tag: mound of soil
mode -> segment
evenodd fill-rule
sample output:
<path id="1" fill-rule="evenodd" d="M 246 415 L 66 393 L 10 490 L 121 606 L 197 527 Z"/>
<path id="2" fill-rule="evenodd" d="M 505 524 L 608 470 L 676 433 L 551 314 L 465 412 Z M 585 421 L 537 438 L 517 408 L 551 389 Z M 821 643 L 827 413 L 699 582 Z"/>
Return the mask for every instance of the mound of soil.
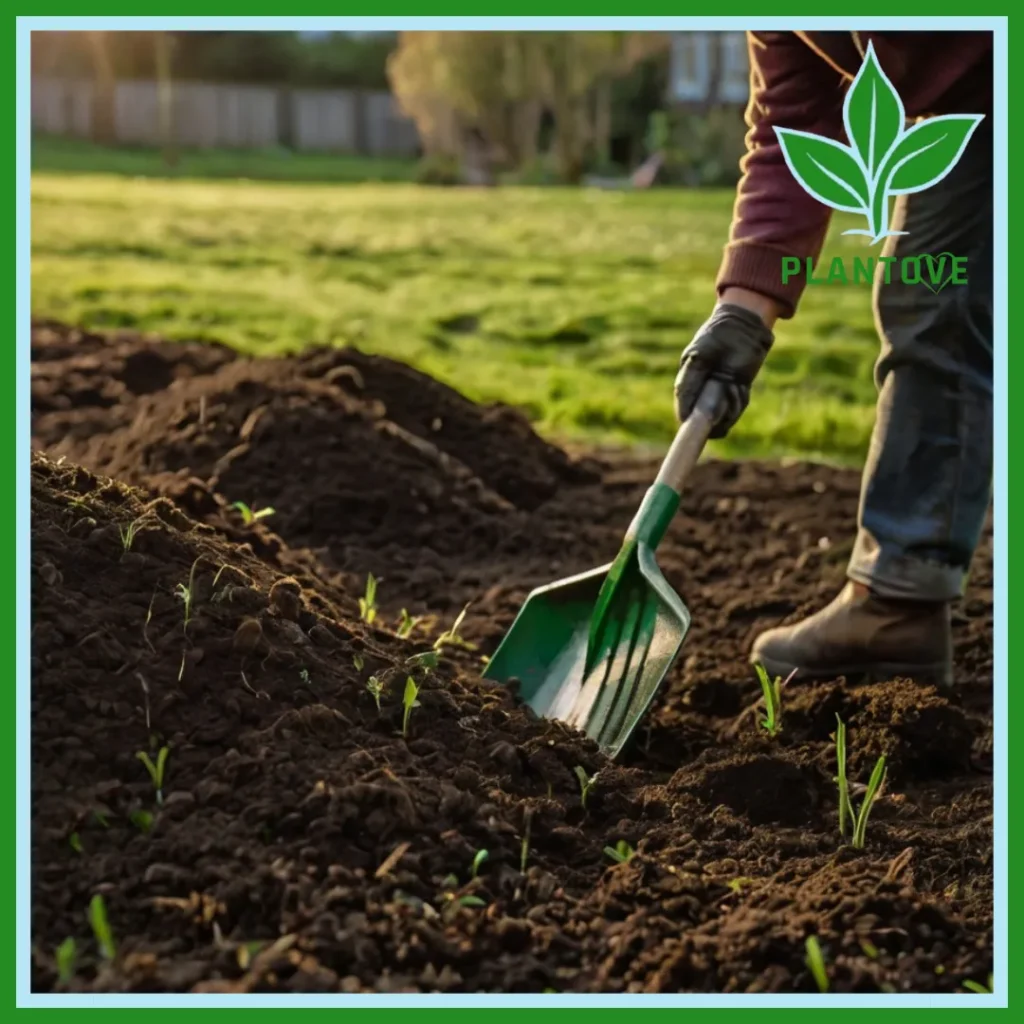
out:
<path id="1" fill-rule="evenodd" d="M 984 983 L 992 967 L 991 716 L 991 541 L 988 535 L 957 623 L 958 691 L 950 698 L 899 680 L 871 687 L 832 683 L 787 688 L 782 735 L 771 741 L 760 733 L 745 646 L 755 631 L 816 606 L 840 584 L 858 490 L 854 474 L 822 467 L 711 463 L 701 466 L 658 559 L 695 614 L 686 646 L 634 747 L 615 765 L 561 724 L 540 721 L 475 673 L 533 585 L 609 560 L 656 467 L 629 457 L 574 460 L 535 436 L 516 413 L 482 409 L 408 367 L 347 350 L 253 363 L 216 348 L 86 334 L 40 323 L 33 335 L 33 440 L 32 487 L 33 987 L 39 991 L 503 991 L 758 992 L 815 991 L 803 944 L 813 934 L 823 946 L 832 991 L 958 991 L 966 978 Z M 881 752 L 891 769 L 861 852 L 838 836 L 832 733 L 837 712 L 849 726 L 850 775 L 863 783 Z M 477 650 L 447 648 L 436 667 L 409 662 L 470 601 L 463 634 Z M 102 896 L 117 946 L 114 960 L 102 958 L 85 913 L 94 896 Z M 358 618 L 364 573 L 380 577 L 380 615 L 371 627 Z M 77 970 L 60 981 L 54 951 L 67 937 L 76 940 Z M 138 756 L 168 750 L 160 793 Z M 246 526 L 233 503 L 274 507 L 275 514 Z M 402 608 L 427 616 L 405 640 L 395 632 Z M 403 696 L 410 676 L 420 689 L 403 734 Z M 576 768 L 599 776 L 583 807 Z M 622 841 L 636 852 L 622 864 L 606 852 Z"/>

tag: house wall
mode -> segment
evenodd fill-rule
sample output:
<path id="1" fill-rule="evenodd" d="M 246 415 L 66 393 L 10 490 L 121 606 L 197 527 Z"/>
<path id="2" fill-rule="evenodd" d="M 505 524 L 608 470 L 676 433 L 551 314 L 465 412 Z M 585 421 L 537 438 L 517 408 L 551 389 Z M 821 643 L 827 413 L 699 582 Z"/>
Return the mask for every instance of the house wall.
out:
<path id="1" fill-rule="evenodd" d="M 683 105 L 728 105 L 745 106 L 749 92 L 749 65 L 745 32 L 683 32 L 674 34 L 671 48 L 669 99 L 675 103 Z"/>

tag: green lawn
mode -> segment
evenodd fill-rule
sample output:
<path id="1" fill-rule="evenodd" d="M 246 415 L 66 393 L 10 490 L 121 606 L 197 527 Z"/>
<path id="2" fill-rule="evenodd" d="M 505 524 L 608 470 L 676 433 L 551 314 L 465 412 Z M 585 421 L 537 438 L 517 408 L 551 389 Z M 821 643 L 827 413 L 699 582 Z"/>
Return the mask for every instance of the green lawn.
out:
<path id="1" fill-rule="evenodd" d="M 405 185 L 181 180 L 43 171 L 38 163 L 33 182 L 33 312 L 99 328 L 135 328 L 177 338 L 217 339 L 254 354 L 293 351 L 313 343 L 352 344 L 410 362 L 479 400 L 501 400 L 525 408 L 541 429 L 554 437 L 664 444 L 675 430 L 670 387 L 680 351 L 710 309 L 714 273 L 730 217 L 730 193 L 662 190 L 638 194 L 554 189 L 448 190 Z M 779 327 L 778 339 L 747 414 L 719 453 L 816 455 L 846 460 L 863 455 L 873 417 L 872 365 L 877 353 L 867 287 L 809 288 L 800 317 Z M 834 238 L 830 248 L 858 253 L 856 240 Z"/>
<path id="2" fill-rule="evenodd" d="M 114 174 L 135 177 L 171 179 L 245 179 L 265 181 L 353 183 L 357 182 L 407 182 L 416 179 L 416 161 L 331 154 L 293 154 L 286 150 L 183 150 L 173 167 L 168 167 L 158 149 L 143 147 L 110 148 L 76 140 L 41 136 L 33 138 L 31 159 L 33 171 L 69 174 Z"/>

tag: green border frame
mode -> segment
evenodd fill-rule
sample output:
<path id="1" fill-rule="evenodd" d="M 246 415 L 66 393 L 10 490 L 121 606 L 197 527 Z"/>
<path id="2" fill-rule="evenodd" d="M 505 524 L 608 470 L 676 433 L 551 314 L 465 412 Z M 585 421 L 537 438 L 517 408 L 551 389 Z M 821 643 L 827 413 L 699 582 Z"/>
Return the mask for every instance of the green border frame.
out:
<path id="1" fill-rule="evenodd" d="M 183 1 L 177 4 L 160 5 L 144 14 L 155 19 L 171 16 L 278 16 L 283 18 L 364 16 L 383 17 L 416 16 L 558 17 L 581 16 L 589 17 L 616 16 L 633 18 L 656 17 L 681 17 L 706 13 L 677 2 L 658 0 L 638 0 L 630 4 L 619 4 L 606 0 L 588 4 L 579 1 L 557 4 L 526 0 L 511 4 L 497 3 L 483 8 L 471 0 L 440 0 L 436 5 L 409 1 L 384 3 L 383 9 L 355 11 L 347 4 L 302 2 L 287 14 L 281 14 L 278 5 L 252 0 L 247 3 L 236 0 L 215 5 Z M 951 0 L 934 0 L 930 5 L 900 5 L 901 10 L 888 3 L 870 2 L 861 4 L 850 14 L 859 17 L 914 17 L 943 15 L 954 17 L 1008 17 L 1009 11 L 988 3 L 968 12 L 964 6 Z M 762 19 L 819 17 L 834 13 L 806 0 L 786 3 L 776 10 L 763 3 L 753 3 L 748 1 L 728 5 L 728 10 L 715 9 L 713 14 L 735 17 L 749 17 L 753 28 Z M 72 2 L 45 3 L 24 16 L 38 17 L 140 15 L 138 5 L 123 1 L 99 4 L 99 9 L 83 10 L 80 4 Z M 1008 707 L 1011 717 L 1020 704 L 1012 679 L 1018 645 L 1009 626 L 1011 569 L 1009 537 L 1000 556 L 1007 603 L 1006 623 Z M 513 1014 L 542 1014 L 545 1019 L 554 1020 L 565 1013 L 586 1014 L 588 1021 L 620 1019 L 640 1008 L 592 1009 L 572 1008 L 556 1005 L 549 1009 L 505 1008 L 487 1009 L 488 1015 L 496 1011 L 509 1020 Z M 1006 828 L 1008 869 L 1006 914 L 1008 947 L 1014 949 L 1012 930 L 1016 910 L 1020 907 L 1019 887 L 1015 882 L 1009 850 L 1016 838 L 1013 805 L 1008 803 L 1008 819 Z M 0 799 L 6 821 L 15 820 L 14 726 L 8 724 L 9 745 L 0 776 Z M 457 1010 L 427 1005 L 406 1008 L 383 1007 L 379 1009 L 337 1008 L 348 1015 L 403 1016 L 414 1013 L 420 1021 L 441 1020 Z M 1020 65 L 1013 60 L 1014 53 L 1011 47 L 1008 65 L 1008 116 L 1011 128 L 1008 155 L 1010 166 L 1021 147 L 1012 129 L 1019 123 L 1019 115 L 1015 116 L 1015 101 L 1019 94 Z M 15 950 L 18 940 L 16 934 L 5 958 L 2 1005 L 15 1005 Z M 5 844 L 2 863 L 11 871 L 4 904 L 9 922 L 15 923 L 15 863 L 11 841 Z M 17 535 L 14 505 L 0 501 L 0 529 L 13 539 L 14 551 L 28 540 Z M 1014 434 L 1011 409 L 1007 408 L 1007 435 L 1004 439 L 1007 451 L 1007 519 L 1015 488 L 1015 462 L 1009 446 L 1009 435 Z M 19 640 L 13 615 L 15 600 L 8 598 L 8 614 L 2 620 L 9 650 L 14 650 Z M 10 409 L 15 409 L 16 367 L 12 365 L 16 349 L 13 344 L 9 350 L 8 365 L 13 371 L 4 386 Z M 16 128 L 15 105 L 8 100 L 0 109 L 9 140 Z M 1014 230 L 1020 223 L 1016 203 L 1010 203 L 1006 212 L 1010 253 L 1013 249 Z M 215 1009 L 187 1010 L 168 1008 L 158 1013 L 201 1014 L 205 1020 L 223 1011 Z M 683 1008 L 644 1008 L 644 1014 L 655 1013 L 667 1021 L 670 1013 L 675 1021 Z M 791 1010 L 758 1008 L 759 1020 L 780 1019 Z M 903 1010 L 865 1006 L 864 1009 L 892 1018 Z M 7 288 L 16 293 L 17 254 L 15 254 Z M 1007 784 L 1019 774 L 1007 751 Z M 39 1019 L 47 1019 L 65 1011 L 47 1008 L 36 1011 Z M 16 174 L 14 160 L 5 161 L 3 174 L 11 180 Z M 17 18 L 6 49 L 11 54 L 16 45 Z M 98 1010 L 74 1010 L 95 1018 L 110 1011 Z M 274 1013 L 293 1012 L 283 1008 L 243 1012 Z M 732 1015 L 742 1012 L 742 1007 L 723 1007 L 723 1012 Z M 9 465 L 14 461 L 10 449 L 6 449 L 3 458 Z M 482 1008 L 467 1008 L 460 1012 L 480 1014 Z M 1007 949 L 1008 974 L 1014 973 Z M 15 236 L 13 216 L 8 212 L 12 227 L 11 235 Z M 965 997 L 964 1010 L 971 1007 L 971 1001 Z M 16 100 L 16 89 L 9 99 Z M 1008 280 L 1013 269 L 1007 267 Z M 16 141 L 10 156 L 16 152 Z"/>

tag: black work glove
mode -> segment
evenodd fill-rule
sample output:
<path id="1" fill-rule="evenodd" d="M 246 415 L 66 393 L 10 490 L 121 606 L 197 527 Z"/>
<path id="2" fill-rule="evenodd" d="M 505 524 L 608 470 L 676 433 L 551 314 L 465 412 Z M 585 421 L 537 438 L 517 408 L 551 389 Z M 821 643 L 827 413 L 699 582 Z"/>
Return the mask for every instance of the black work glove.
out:
<path id="1" fill-rule="evenodd" d="M 759 315 L 745 308 L 731 304 L 723 304 L 716 307 L 710 318 L 700 327 L 689 345 L 684 349 L 674 387 L 677 416 L 682 423 L 691 413 L 706 383 L 712 379 L 722 383 L 724 395 L 719 407 L 718 419 L 709 437 L 717 439 L 725 437 L 747 407 L 752 383 L 760 369 L 773 343 L 774 336 Z"/>

